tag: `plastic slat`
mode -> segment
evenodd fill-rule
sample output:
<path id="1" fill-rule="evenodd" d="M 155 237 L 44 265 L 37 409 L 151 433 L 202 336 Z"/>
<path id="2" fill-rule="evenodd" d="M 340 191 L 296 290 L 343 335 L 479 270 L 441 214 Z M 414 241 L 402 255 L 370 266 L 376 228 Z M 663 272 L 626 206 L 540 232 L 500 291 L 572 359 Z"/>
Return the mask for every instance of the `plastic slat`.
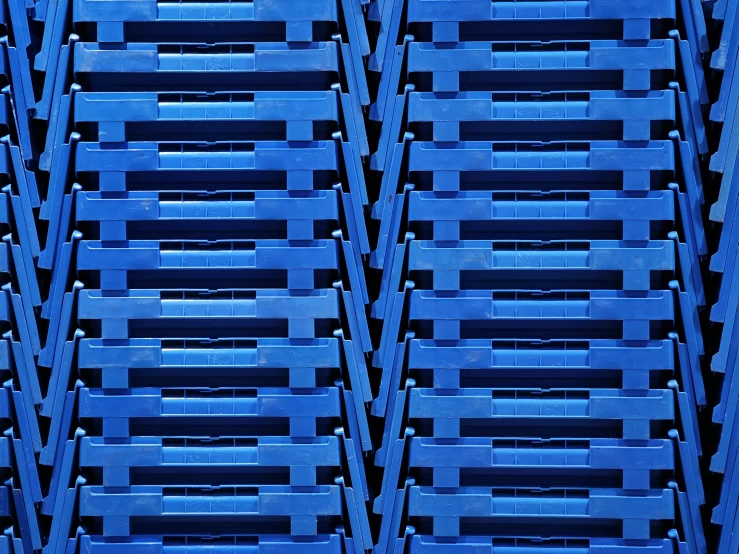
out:
<path id="1" fill-rule="evenodd" d="M 219 73 L 294 72 L 337 72 L 339 68 L 337 47 L 334 42 L 316 43 L 307 48 L 295 48 L 285 43 L 257 43 L 244 48 L 253 52 L 239 52 L 241 45 L 224 45 L 229 52 L 221 52 L 217 49 L 215 54 L 204 51 L 198 54 L 193 47 L 192 54 L 184 45 L 179 53 L 164 51 L 156 44 L 148 43 L 129 43 L 125 50 L 111 50 L 98 43 L 79 42 L 74 45 L 74 71 L 76 75 L 87 73 L 171 73 L 194 72 L 202 76 Z"/>
<path id="2" fill-rule="evenodd" d="M 183 341 L 178 346 L 177 341 L 164 341 L 157 339 L 129 339 L 125 345 L 110 345 L 101 339 L 82 339 L 80 343 L 78 358 L 79 367 L 84 368 L 127 367 L 157 368 L 207 367 L 212 366 L 237 368 L 252 367 L 274 368 L 297 367 L 315 368 L 320 367 L 336 368 L 340 366 L 338 339 L 313 339 L 307 344 L 302 341 L 292 341 L 288 339 L 257 339 L 255 347 L 240 347 L 236 344 L 230 348 L 210 348 L 206 345 L 197 345 L 197 341 L 191 345 Z"/>
<path id="3" fill-rule="evenodd" d="M 214 248 L 197 241 L 173 242 L 163 241 L 129 241 L 117 247 L 110 247 L 107 242 L 82 240 L 80 244 L 77 257 L 77 269 L 82 270 L 103 270 L 110 269 L 133 270 L 155 270 L 160 269 L 179 270 L 208 269 L 215 271 L 243 269 L 335 269 L 338 265 L 336 244 L 332 241 L 318 240 L 296 245 L 287 240 L 229 241 L 217 241 Z"/>
<path id="4" fill-rule="evenodd" d="M 208 99 L 183 96 L 178 102 L 165 95 L 154 93 L 120 92 L 82 92 L 74 96 L 74 122 L 102 122 L 115 121 L 138 122 L 189 121 L 198 122 L 227 120 L 232 121 L 252 120 L 257 121 L 286 121 L 290 122 L 337 121 L 339 117 L 337 93 L 333 91 L 306 91 L 284 92 L 254 91 L 252 101 L 221 99 L 216 95 Z"/>
<path id="5" fill-rule="evenodd" d="M 203 148 L 198 149 L 199 143 L 182 143 L 172 144 L 149 142 L 129 142 L 119 148 L 105 148 L 100 143 L 80 142 L 76 143 L 76 168 L 77 172 L 98 171 L 142 171 L 233 170 L 281 171 L 298 170 L 302 171 L 337 170 L 338 164 L 335 143 L 327 141 L 318 141 L 302 147 L 296 147 L 287 142 L 265 141 L 256 143 L 227 143 L 228 148 L 218 148 L 213 151 Z"/>
<path id="6" fill-rule="evenodd" d="M 408 22 L 453 22 L 503 20 L 534 20 L 539 19 L 556 21 L 563 19 L 588 20 L 675 19 L 675 5 L 669 1 L 651 2 L 644 0 L 625 5 L 613 0 L 583 0 L 575 2 L 553 0 L 545 2 L 532 2 L 514 3 L 486 0 L 441 1 L 437 0 L 408 0 Z"/>
<path id="7" fill-rule="evenodd" d="M 151 0 L 133 2 L 129 0 L 120 0 L 102 3 L 92 0 L 83 0 L 74 4 L 74 22 L 135 22 L 158 21 L 175 21 L 179 22 L 215 20 L 220 21 L 281 21 L 294 23 L 301 22 L 317 22 L 321 21 L 336 22 L 338 18 L 338 9 L 336 0 L 314 0 L 308 3 L 299 1 L 276 3 L 265 0 L 257 0 L 246 2 L 218 2 L 190 3 L 184 4 Z"/>
<path id="8" fill-rule="evenodd" d="M 336 191 L 314 191 L 257 191 L 253 193 L 253 200 L 241 200 L 239 192 L 201 193 L 180 193 L 178 200 L 177 193 L 166 193 L 135 191 L 112 197 L 103 192 L 80 192 L 76 197 L 75 213 L 77 221 L 167 221 L 186 220 L 195 222 L 203 220 L 241 221 L 248 220 L 307 220 L 314 221 L 339 219 Z"/>
<path id="9" fill-rule="evenodd" d="M 243 318 L 266 319 L 291 318 L 294 314 L 300 314 L 301 319 L 338 318 L 338 298 L 335 290 L 315 290 L 308 294 L 294 293 L 284 290 L 255 290 L 255 298 L 238 298 L 238 290 L 233 299 L 223 298 L 216 295 L 212 298 L 200 291 L 200 299 L 196 290 L 194 295 L 189 295 L 184 290 L 179 300 L 171 295 L 163 299 L 160 291 L 139 289 L 115 296 L 99 290 L 82 290 L 79 295 L 77 309 L 78 319 L 180 319 Z"/>
<path id="10" fill-rule="evenodd" d="M 253 537 L 249 536 L 222 537 L 217 539 L 209 536 L 184 536 L 180 537 L 158 536 L 134 536 L 124 542 L 114 542 L 103 536 L 81 535 L 80 540 L 80 550 L 89 554 L 140 554 L 151 551 L 163 554 L 177 554 L 185 550 L 194 554 L 219 554 L 228 552 L 234 554 L 343 554 L 340 535 L 328 535 L 296 539 L 290 536 L 275 536 L 265 535 Z"/>

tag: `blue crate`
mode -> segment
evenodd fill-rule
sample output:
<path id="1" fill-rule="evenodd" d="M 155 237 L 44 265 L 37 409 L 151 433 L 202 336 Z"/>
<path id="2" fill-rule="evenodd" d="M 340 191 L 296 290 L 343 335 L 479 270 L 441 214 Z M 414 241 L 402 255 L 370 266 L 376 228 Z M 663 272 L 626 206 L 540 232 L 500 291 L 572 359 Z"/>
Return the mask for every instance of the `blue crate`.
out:
<path id="1" fill-rule="evenodd" d="M 8 397 L 2 397 L 5 402 L 12 402 L 14 420 L 21 437 L 25 462 L 23 466 L 29 468 L 29 479 L 33 479 L 33 484 L 28 486 L 28 492 L 33 494 L 35 503 L 40 500 L 40 487 L 36 473 L 35 453 L 41 452 L 42 444 L 42 437 L 36 412 L 34 408 L 37 396 L 40 395 L 39 382 L 33 357 L 29 352 L 26 343 L 28 339 L 19 332 L 20 340 L 15 340 L 12 331 L 3 334 L 3 339 L 0 343 L 3 345 L 4 369 L 11 371 L 17 381 L 9 380 L 4 382 L 3 386 L 6 390 Z M 10 296 L 6 291 L 4 297 Z M 11 413 L 5 409 L 3 413 Z"/>

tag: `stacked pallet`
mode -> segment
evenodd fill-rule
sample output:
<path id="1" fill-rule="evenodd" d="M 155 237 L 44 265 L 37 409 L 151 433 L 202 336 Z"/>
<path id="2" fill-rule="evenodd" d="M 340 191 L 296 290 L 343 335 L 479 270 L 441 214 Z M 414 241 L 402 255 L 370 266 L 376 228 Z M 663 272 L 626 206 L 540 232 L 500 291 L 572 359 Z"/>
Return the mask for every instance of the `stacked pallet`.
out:
<path id="1" fill-rule="evenodd" d="M 376 552 L 535 552 L 539 547 L 556 552 L 706 552 L 700 510 L 705 498 L 699 475 L 698 409 L 707 402 L 700 366 L 704 352 L 698 310 L 706 303 L 699 264 L 707 249 L 702 217 L 703 193 L 697 155 L 707 142 L 700 108 L 705 81 L 691 62 L 701 54 L 677 32 L 675 3 L 550 2 L 532 3 L 408 0 L 405 13 L 388 17 L 405 23 L 404 38 L 388 44 L 378 101 L 383 103 L 381 136 L 373 167 L 383 173 L 378 200 L 371 211 L 381 227 L 372 265 L 383 270 L 382 287 L 372 315 L 384 321 L 375 363 L 383 378 L 371 412 L 386 419 L 383 441 L 374 461 L 385 470 L 374 511 L 383 515 Z"/>
<path id="2" fill-rule="evenodd" d="M 0 99 L 0 273 L 0 369 L 2 373 L 0 464 L 0 553 L 87 554 L 682 554 L 735 554 L 739 549 L 739 448 L 736 308 L 739 298 L 736 153 L 739 146 L 737 0 L 10 0 L 0 3 L 1 68 Z"/>
<path id="3" fill-rule="evenodd" d="M 718 337 L 718 346 L 710 361 L 711 369 L 722 376 L 719 400 L 712 414 L 713 422 L 721 426 L 717 448 L 710 462 L 710 470 L 720 475 L 720 491 L 710 521 L 721 526 L 717 552 L 721 554 L 735 552 L 739 547 L 737 504 L 736 484 L 739 480 L 739 468 L 736 461 L 739 448 L 739 429 L 735 425 L 739 380 L 736 375 L 738 341 L 737 310 L 739 279 L 737 271 L 737 248 L 739 244 L 739 228 L 735 225 L 737 198 L 739 187 L 739 172 L 735 173 L 739 143 L 739 130 L 736 106 L 739 93 L 739 76 L 737 72 L 739 33 L 735 27 L 737 19 L 737 1 L 721 1 L 712 6 L 711 15 L 718 28 L 719 42 L 710 57 L 710 66 L 717 78 L 717 94 L 710 110 L 710 119 L 716 130 L 717 140 L 710 159 L 709 169 L 716 185 L 715 201 L 710 208 L 709 217 L 718 229 L 718 240 L 710 261 L 710 270 L 719 278 L 709 319 L 716 325 L 712 330 Z"/>
<path id="4" fill-rule="evenodd" d="M 368 199 L 362 166 L 369 152 L 362 113 L 370 98 L 361 64 L 369 46 L 358 3 L 323 0 L 304 2 L 59 2 L 35 7 L 45 26 L 33 66 L 39 78 L 34 116 L 46 131 L 39 141 L 38 169 L 49 181 L 39 214 L 46 237 L 37 263 L 48 284 L 40 317 L 49 329 L 37 363 L 50 370 L 39 412 L 50 430 L 38 460 L 51 473 L 39 513 L 49 517 L 45 552 L 127 552 L 174 547 L 202 551 L 262 548 L 290 552 L 362 552 L 373 547 L 366 505 L 370 497 L 362 458 L 372 448 L 365 405 L 372 397 L 365 357 L 372 349 L 365 306 L 370 302 L 361 259 L 371 251 L 363 214 Z"/>

